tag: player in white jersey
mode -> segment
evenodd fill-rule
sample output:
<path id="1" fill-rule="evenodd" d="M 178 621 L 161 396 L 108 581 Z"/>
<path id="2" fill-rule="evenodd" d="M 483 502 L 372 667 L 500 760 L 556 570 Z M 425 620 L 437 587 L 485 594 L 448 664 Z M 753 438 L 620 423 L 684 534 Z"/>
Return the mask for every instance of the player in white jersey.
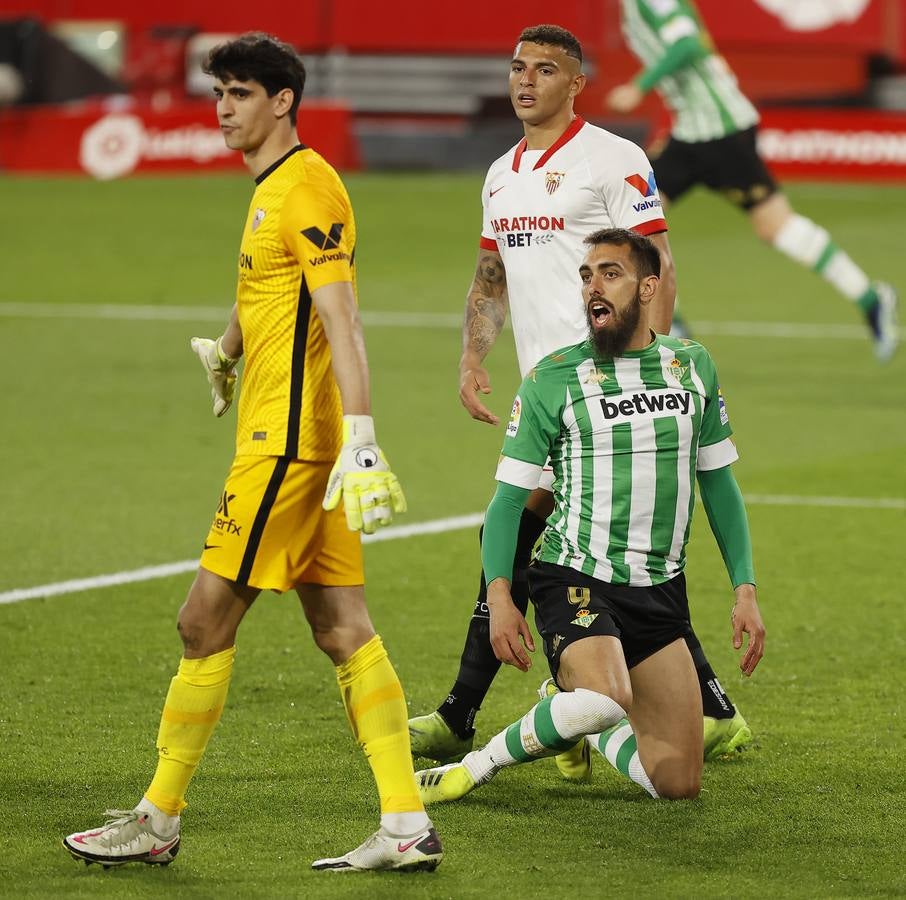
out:
<path id="1" fill-rule="evenodd" d="M 872 337 L 876 357 L 884 363 L 894 354 L 898 343 L 897 294 L 890 284 L 872 280 L 834 241 L 824 228 L 794 211 L 768 170 L 757 149 L 757 111 L 739 89 L 734 75 L 715 48 L 692 0 L 621 0 L 621 20 L 626 43 L 644 66 L 631 81 L 613 89 L 606 100 L 611 109 L 622 114 L 633 111 L 651 89 L 657 90 L 673 117 L 670 139 L 653 163 L 663 202 L 673 201 L 699 183 L 717 191 L 748 214 L 755 235 L 790 258 L 820 274 L 862 312 Z"/>
<path id="2" fill-rule="evenodd" d="M 584 236 L 598 228 L 620 225 L 646 235 L 665 235 L 667 228 L 649 161 L 638 145 L 588 123 L 576 115 L 565 130 L 547 149 L 529 149 L 526 137 L 490 166 L 482 191 L 483 221 L 480 245 L 483 252 L 500 255 L 506 274 L 506 284 L 519 365 L 522 376 L 552 348 L 575 342 L 586 329 L 582 307 L 575 302 L 576 264 Z M 669 330 L 672 285 L 659 293 L 663 312 L 658 323 L 665 332 Z"/>
<path id="3" fill-rule="evenodd" d="M 557 690 L 460 763 L 416 773 L 425 803 L 454 800 L 492 779 L 503 767 L 560 753 L 585 737 L 618 769 L 658 798 L 695 798 L 700 790 L 702 771 L 701 698 L 693 661 L 684 637 L 690 627 L 683 569 L 697 479 L 734 588 L 733 643 L 738 650 L 749 636 L 739 668 L 750 676 L 764 653 L 764 628 L 758 608 L 745 507 L 729 465 L 738 457 L 712 359 L 701 344 L 653 334 L 647 313 L 658 279 L 659 255 L 648 239 L 626 229 L 605 229 L 589 235 L 581 270 L 588 339 L 544 357 L 522 382 L 505 435 L 497 474 L 498 488 L 487 512 L 481 551 L 488 584 L 492 644 L 499 659 L 527 672 L 534 643 L 522 611 L 514 604 L 510 591 L 520 513 L 548 457 L 553 462 L 555 507 L 529 575 L 536 621 Z"/>
<path id="4" fill-rule="evenodd" d="M 511 64 L 510 98 L 518 118 L 524 123 L 525 138 L 491 165 L 481 193 L 484 212 L 477 271 L 467 298 L 460 369 L 460 399 L 473 418 L 496 425 L 499 419 L 479 401 L 491 389 L 483 361 L 499 335 L 510 307 L 521 373 L 525 374 L 540 358 L 560 346 L 582 340 L 588 327 L 578 298 L 581 285 L 578 275 L 585 236 L 595 230 L 619 225 L 650 237 L 661 255 L 661 276 L 652 305 L 652 327 L 662 333 L 669 330 L 675 293 L 674 270 L 656 183 L 645 153 L 634 144 L 587 123 L 573 113 L 573 101 L 584 85 L 579 41 L 562 27 L 544 25 L 523 30 Z M 457 677 L 446 699 L 434 713 L 409 720 L 413 754 L 441 761 L 458 758 L 472 748 L 475 716 L 500 666 L 490 644 L 485 580 L 483 574 Z M 752 740 L 750 730 L 721 687 L 691 628 L 688 637 L 700 679 L 705 710 L 706 754 L 720 756 Z M 528 594 L 525 572 L 532 549 L 552 508 L 550 469 L 528 501 L 520 529 L 513 592 L 520 609 L 527 610 Z M 562 758 L 557 762 L 566 777 L 587 778 L 588 760 Z"/>

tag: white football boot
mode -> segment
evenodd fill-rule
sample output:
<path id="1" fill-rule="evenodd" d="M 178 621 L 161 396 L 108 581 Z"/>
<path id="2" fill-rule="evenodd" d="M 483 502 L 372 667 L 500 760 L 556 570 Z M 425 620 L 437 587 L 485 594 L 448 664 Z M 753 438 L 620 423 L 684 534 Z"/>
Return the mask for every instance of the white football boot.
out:
<path id="1" fill-rule="evenodd" d="M 437 868 L 443 857 L 442 845 L 433 826 L 429 826 L 416 834 L 405 836 L 393 835 L 381 828 L 363 842 L 360 846 L 341 857 L 320 859 L 312 863 L 313 870 L 341 872 L 387 870 L 418 871 L 431 871 Z"/>
<path id="2" fill-rule="evenodd" d="M 107 810 L 108 821 L 102 826 L 92 830 L 71 834 L 63 839 L 63 845 L 75 858 L 83 860 L 86 864 L 97 863 L 105 867 L 116 866 L 131 862 L 139 862 L 155 865 L 168 865 L 177 855 L 180 843 L 179 817 L 172 817 L 176 827 L 167 834 L 152 829 L 151 814 L 138 808 L 129 811 Z"/>

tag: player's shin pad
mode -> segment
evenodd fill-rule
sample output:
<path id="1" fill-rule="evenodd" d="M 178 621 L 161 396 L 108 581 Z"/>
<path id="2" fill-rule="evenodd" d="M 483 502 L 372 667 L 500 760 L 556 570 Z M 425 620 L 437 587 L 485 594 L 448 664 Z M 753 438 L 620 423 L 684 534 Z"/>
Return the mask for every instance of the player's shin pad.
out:
<path id="1" fill-rule="evenodd" d="M 324 509 L 331 510 L 337 507 L 342 496 L 348 527 L 352 530 L 360 530 L 367 534 L 373 533 L 378 526 L 390 524 L 394 513 L 406 512 L 406 501 L 397 477 L 391 472 L 386 457 L 375 442 L 373 421 L 370 416 L 348 415 L 343 418 L 343 445 L 329 477 L 323 504 Z"/>

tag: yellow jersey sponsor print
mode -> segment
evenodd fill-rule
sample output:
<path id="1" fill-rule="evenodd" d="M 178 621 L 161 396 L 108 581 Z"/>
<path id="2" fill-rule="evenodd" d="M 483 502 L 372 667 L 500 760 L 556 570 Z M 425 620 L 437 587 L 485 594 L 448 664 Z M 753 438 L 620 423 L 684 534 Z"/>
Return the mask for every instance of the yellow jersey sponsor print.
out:
<path id="1" fill-rule="evenodd" d="M 342 505 L 331 512 L 323 510 L 321 504 L 332 462 L 310 462 L 278 457 L 247 455 L 234 458 L 205 541 L 200 563 L 203 568 L 239 584 L 285 592 L 299 583 L 310 583 L 331 586 L 359 585 L 364 582 L 360 533 L 348 530 Z"/>
<path id="2" fill-rule="evenodd" d="M 238 261 L 237 305 L 244 345 L 245 364 L 241 386 L 237 430 L 237 455 L 270 455 L 318 461 L 334 460 L 341 446 L 342 409 L 339 392 L 331 368 L 331 354 L 327 339 L 312 302 L 311 291 L 333 282 L 351 282 L 355 291 L 354 258 L 356 227 L 348 193 L 336 172 L 317 152 L 300 145 L 257 177 L 242 237 Z"/>

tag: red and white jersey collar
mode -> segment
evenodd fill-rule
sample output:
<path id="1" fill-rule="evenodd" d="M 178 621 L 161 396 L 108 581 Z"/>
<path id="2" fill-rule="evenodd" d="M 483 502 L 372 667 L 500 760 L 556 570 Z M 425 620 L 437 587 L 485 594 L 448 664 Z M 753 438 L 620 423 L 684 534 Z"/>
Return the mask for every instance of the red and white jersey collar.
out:
<path id="1" fill-rule="evenodd" d="M 541 156 L 533 166 L 533 170 L 537 170 L 548 162 L 553 155 L 579 132 L 586 123 L 581 117 L 575 116 L 567 128 Z M 512 170 L 518 174 L 523 154 L 527 148 L 527 140 L 524 136 L 515 149 L 512 165 Z"/>

